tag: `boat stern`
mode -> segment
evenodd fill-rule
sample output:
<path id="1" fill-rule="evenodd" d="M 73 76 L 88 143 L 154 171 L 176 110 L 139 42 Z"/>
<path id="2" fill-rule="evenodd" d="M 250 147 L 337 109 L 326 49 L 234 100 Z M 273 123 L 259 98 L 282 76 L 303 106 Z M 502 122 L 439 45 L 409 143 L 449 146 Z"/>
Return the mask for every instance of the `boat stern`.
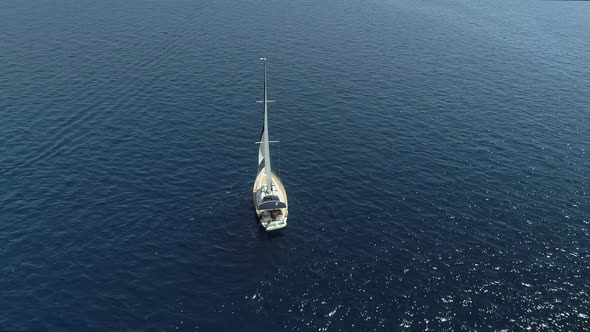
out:
<path id="1" fill-rule="evenodd" d="M 261 220 L 261 223 L 267 232 L 278 230 L 286 227 L 287 226 L 287 222 L 286 218 L 282 218 L 284 219 L 266 221 L 266 222 Z"/>

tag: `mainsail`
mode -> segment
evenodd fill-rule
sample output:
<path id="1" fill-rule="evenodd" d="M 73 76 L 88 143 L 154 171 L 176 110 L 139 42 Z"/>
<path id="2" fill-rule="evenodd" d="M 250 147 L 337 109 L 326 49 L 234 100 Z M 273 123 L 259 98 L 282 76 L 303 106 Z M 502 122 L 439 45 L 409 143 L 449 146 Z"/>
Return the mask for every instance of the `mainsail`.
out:
<path id="1" fill-rule="evenodd" d="M 259 172 L 263 167 L 266 174 L 267 180 L 266 193 L 272 193 L 272 174 L 270 152 L 269 144 L 268 125 L 268 104 L 269 100 L 267 98 L 267 79 L 266 62 L 266 58 L 260 58 L 264 63 L 264 97 L 263 101 L 264 105 L 264 123 L 260 141 L 261 145 L 259 149 L 259 155 L 262 156 L 262 160 L 259 160 Z"/>

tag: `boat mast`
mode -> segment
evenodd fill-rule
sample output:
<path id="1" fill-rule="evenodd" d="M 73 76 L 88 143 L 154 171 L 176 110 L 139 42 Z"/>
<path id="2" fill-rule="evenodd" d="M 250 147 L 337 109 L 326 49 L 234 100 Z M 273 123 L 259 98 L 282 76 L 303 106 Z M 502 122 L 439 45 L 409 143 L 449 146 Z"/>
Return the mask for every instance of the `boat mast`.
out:
<path id="1" fill-rule="evenodd" d="M 269 144 L 268 125 L 268 111 L 267 86 L 267 77 L 266 62 L 266 58 L 260 58 L 264 63 L 264 122 L 263 143 L 263 147 L 265 163 L 265 170 L 267 178 L 267 184 L 266 193 L 272 193 L 272 180 L 271 161 Z"/>

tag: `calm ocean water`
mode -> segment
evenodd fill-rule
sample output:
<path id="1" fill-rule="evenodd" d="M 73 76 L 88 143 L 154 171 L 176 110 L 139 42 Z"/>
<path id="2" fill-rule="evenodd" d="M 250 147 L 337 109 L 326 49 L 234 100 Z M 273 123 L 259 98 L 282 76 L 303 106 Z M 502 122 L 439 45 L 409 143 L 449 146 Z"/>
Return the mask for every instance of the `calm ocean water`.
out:
<path id="1" fill-rule="evenodd" d="M 590 326 L 590 111 L 590 5 L 583 2 L 422 0 L 230 1 L 225 0 L 31 1 L 4 0 L 0 6 L 0 330 L 71 330 L 326 331 L 585 330 Z M 289 227 L 281 234 L 267 235 L 258 228 L 250 193 L 257 166 L 257 145 L 261 124 L 262 67 L 258 57 L 269 57 L 269 81 L 271 138 L 282 142 L 272 146 L 273 162 L 287 188 L 290 204 Z"/>

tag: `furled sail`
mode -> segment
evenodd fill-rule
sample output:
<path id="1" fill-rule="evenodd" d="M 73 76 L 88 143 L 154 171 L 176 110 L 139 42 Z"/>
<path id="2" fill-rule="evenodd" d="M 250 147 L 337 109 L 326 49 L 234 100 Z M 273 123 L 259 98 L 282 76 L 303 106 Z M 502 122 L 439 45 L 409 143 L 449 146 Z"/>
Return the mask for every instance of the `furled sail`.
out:
<path id="1" fill-rule="evenodd" d="M 260 140 L 259 155 L 259 165 L 258 169 L 259 173 L 263 168 L 266 174 L 267 179 L 267 183 L 266 192 L 271 194 L 272 190 L 272 174 L 270 152 L 269 144 L 268 127 L 268 110 L 267 87 L 267 79 L 266 62 L 266 58 L 260 58 L 264 63 L 264 97 L 263 101 L 264 107 L 264 122 Z"/>

